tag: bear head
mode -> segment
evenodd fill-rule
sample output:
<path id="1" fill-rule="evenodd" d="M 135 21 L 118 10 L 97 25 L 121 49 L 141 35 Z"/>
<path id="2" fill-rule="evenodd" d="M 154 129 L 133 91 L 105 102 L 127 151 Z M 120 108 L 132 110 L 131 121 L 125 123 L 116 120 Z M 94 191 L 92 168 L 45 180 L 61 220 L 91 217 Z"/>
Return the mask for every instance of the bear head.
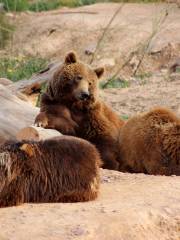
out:
<path id="1" fill-rule="evenodd" d="M 89 66 L 79 61 L 76 54 L 73 52 L 71 52 L 66 55 L 65 60 L 61 67 L 56 71 L 53 78 L 49 83 L 47 89 L 47 93 L 52 100 L 68 102 L 69 103 L 79 102 L 83 103 L 88 104 L 88 102 L 96 101 L 98 97 L 98 81 L 104 73 L 104 67 L 93 69 Z"/>

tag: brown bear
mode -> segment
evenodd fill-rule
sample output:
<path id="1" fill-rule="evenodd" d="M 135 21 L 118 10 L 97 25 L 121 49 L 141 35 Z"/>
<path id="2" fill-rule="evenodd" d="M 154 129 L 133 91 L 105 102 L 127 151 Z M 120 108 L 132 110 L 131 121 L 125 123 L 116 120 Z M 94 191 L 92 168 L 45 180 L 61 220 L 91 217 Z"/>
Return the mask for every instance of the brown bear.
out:
<path id="1" fill-rule="evenodd" d="M 85 140 L 74 137 L 66 136 L 62 136 L 38 142 L 27 141 L 6 143 L 0 147 L 0 207 L 5 207 L 27 203 L 67 202 L 77 202 L 93 200 L 97 197 L 99 189 L 99 167 L 101 163 L 100 155 L 94 146 Z"/>
<path id="2" fill-rule="evenodd" d="M 169 110 L 164 108 L 156 108 L 146 113 L 135 116 L 128 120 L 122 128 L 120 134 L 119 138 L 120 148 L 120 155 L 121 161 L 120 170 L 123 171 L 152 174 L 159 175 L 171 175 L 173 174 L 180 175 L 180 119 L 173 113 Z"/>
<path id="3" fill-rule="evenodd" d="M 100 152 L 103 163 L 104 168 L 119 170 L 119 165 L 118 142 L 119 130 L 124 123 L 115 112 L 112 111 L 104 102 L 99 99 L 98 86 L 99 78 L 104 74 L 104 68 L 93 69 L 89 66 L 79 61 L 75 53 L 71 52 L 65 57 L 64 64 L 58 69 L 53 78 L 48 84 L 46 92 L 42 94 L 39 114 L 35 120 L 35 124 L 42 127 L 55 129 L 66 135 L 74 135 L 87 140 L 94 144 Z"/>

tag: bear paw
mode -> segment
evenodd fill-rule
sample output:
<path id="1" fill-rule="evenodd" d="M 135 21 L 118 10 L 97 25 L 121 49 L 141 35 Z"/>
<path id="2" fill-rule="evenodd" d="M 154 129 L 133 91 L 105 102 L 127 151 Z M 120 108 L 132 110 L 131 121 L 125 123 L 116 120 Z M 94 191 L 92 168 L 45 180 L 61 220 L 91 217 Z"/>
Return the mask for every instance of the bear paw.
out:
<path id="1" fill-rule="evenodd" d="M 38 127 L 47 128 L 48 124 L 48 119 L 46 115 L 44 114 L 46 113 L 40 113 L 36 118 L 34 124 L 34 126 Z"/>

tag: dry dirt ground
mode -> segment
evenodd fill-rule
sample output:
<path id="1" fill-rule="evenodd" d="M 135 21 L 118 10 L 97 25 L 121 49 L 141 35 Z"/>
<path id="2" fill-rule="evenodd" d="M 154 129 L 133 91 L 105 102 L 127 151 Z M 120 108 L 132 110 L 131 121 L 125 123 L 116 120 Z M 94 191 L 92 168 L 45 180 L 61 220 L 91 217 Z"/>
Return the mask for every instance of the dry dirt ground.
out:
<path id="1" fill-rule="evenodd" d="M 147 84 L 140 87 L 138 86 L 122 89 L 107 89 L 102 92 L 102 96 L 105 101 L 121 116 L 125 117 L 130 117 L 136 114 L 141 112 L 148 111 L 154 107 L 161 106 L 170 108 L 180 116 L 180 76 L 177 81 L 171 82 L 164 81 L 157 83 Z"/>
<path id="2" fill-rule="evenodd" d="M 161 105 L 169 107 L 175 111 L 180 113 L 179 105 L 180 99 L 180 72 L 175 74 L 168 75 L 168 67 L 180 57 L 180 8 L 175 4 L 159 4 L 125 4 L 120 11 L 110 26 L 96 53 L 92 66 L 103 65 L 106 67 L 106 79 L 116 72 L 126 61 L 131 52 L 135 52 L 131 60 L 124 69 L 120 71 L 117 77 L 125 78 L 128 82 L 129 87 L 125 89 L 109 90 L 105 90 L 103 94 L 106 101 L 122 115 L 132 116 L 138 112 L 148 110 L 154 106 Z M 75 50 L 84 62 L 89 63 L 97 43 L 106 27 L 113 15 L 120 5 L 115 3 L 97 4 L 74 9 L 69 9 L 65 8 L 47 12 L 37 13 L 22 13 L 15 16 L 11 14 L 10 18 L 17 23 L 17 27 L 12 45 L 9 49 L 10 53 L 35 55 L 44 57 L 48 57 L 51 61 L 56 60 L 63 60 L 65 54 L 71 50 Z M 131 77 L 138 63 L 142 56 L 142 47 L 147 45 L 148 40 L 154 30 L 157 32 L 150 42 L 143 60 L 139 73 L 142 77 Z"/>
<path id="3" fill-rule="evenodd" d="M 0 210 L 0 239 L 5 240 L 9 239 L 16 240 L 35 240 L 33 239 L 43 240 L 120 240 L 180 240 L 180 177 L 150 176 L 142 174 L 129 174 L 106 170 L 102 170 L 101 173 L 102 184 L 100 194 L 98 199 L 94 201 L 85 203 L 63 204 L 26 204 L 22 206 L 9 208 Z"/>

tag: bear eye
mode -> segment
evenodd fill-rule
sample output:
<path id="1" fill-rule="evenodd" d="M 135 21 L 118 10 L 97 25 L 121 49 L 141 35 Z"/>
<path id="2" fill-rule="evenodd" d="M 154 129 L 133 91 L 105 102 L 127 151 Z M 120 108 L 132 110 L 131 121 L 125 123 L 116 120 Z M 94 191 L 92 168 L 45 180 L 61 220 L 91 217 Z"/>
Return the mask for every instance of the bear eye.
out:
<path id="1" fill-rule="evenodd" d="M 91 84 L 93 83 L 89 82 L 89 86 L 93 85 Z"/>
<path id="2" fill-rule="evenodd" d="M 82 76 L 82 75 L 77 75 L 76 78 L 76 80 L 80 81 L 80 79 L 81 81 L 83 77 Z"/>

